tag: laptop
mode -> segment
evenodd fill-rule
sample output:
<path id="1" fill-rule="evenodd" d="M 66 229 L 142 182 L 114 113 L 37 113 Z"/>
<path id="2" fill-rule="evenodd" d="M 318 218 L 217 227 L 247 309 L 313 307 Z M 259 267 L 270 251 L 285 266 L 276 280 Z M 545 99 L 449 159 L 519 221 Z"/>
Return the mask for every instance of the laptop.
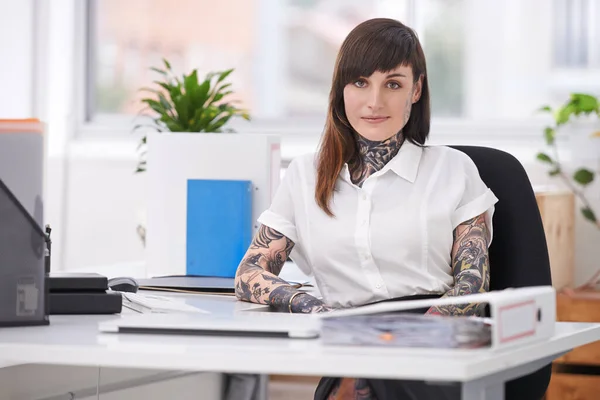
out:
<path id="1" fill-rule="evenodd" d="M 248 337 L 275 338 L 318 338 L 320 330 L 320 321 L 312 314 L 296 314 L 257 312 L 248 313 L 242 312 L 241 313 L 220 315 L 216 314 L 186 313 L 160 314 L 147 314 L 133 315 L 99 323 L 99 330 L 106 333 L 165 334 Z"/>

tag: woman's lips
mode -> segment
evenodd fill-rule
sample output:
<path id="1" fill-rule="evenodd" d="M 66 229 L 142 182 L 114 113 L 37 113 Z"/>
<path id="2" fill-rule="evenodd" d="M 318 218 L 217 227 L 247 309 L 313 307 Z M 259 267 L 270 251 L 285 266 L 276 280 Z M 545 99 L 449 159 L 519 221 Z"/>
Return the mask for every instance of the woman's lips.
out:
<path id="1" fill-rule="evenodd" d="M 379 116 L 375 117 L 362 117 L 363 120 L 369 123 L 374 124 L 378 124 L 386 121 L 390 118 L 388 117 L 382 117 Z"/>

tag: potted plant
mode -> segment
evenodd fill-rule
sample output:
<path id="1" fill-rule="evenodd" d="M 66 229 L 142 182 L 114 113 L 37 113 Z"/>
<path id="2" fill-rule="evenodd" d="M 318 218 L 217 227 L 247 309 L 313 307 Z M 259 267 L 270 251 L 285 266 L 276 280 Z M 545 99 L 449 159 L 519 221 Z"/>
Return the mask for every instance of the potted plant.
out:
<path id="1" fill-rule="evenodd" d="M 248 112 L 235 106 L 233 101 L 228 101 L 228 96 L 232 94 L 231 83 L 225 82 L 234 69 L 208 73 L 200 83 L 196 69 L 187 75 L 183 74 L 180 78 L 173 73 L 170 63 L 163 58 L 164 68 L 150 68 L 162 76 L 162 80 L 153 82 L 159 87 L 155 88 L 144 88 L 140 89 L 153 95 L 141 100 L 146 106 L 142 111 L 152 110 L 153 114 L 141 114 L 150 119 L 150 123 L 137 124 L 133 129 L 149 128 L 157 132 L 222 133 L 231 133 L 235 131 L 227 126 L 232 117 L 240 117 L 249 121 L 250 117 Z M 141 139 L 138 149 L 140 156 L 136 172 L 142 172 L 146 170 L 146 156 L 147 137 L 145 134 Z"/>
<path id="2" fill-rule="evenodd" d="M 236 107 L 233 101 L 227 102 L 227 97 L 232 94 L 231 83 L 225 82 L 234 69 L 207 73 L 201 83 L 198 78 L 198 73 L 196 69 L 179 77 L 175 75 L 168 60 L 163 59 L 164 68 L 153 67 L 149 68 L 160 75 L 162 79 L 155 81 L 156 88 L 143 88 L 139 89 L 152 95 L 141 100 L 145 106 L 139 114 L 150 121 L 133 126 L 133 130 L 146 129 L 161 133 L 171 132 L 208 133 L 231 133 L 235 131 L 226 125 L 234 117 L 241 117 L 246 120 L 250 120 L 249 113 Z M 148 140 L 147 135 L 143 135 L 138 146 L 139 158 L 135 173 L 146 172 L 147 162 L 146 157 Z M 146 229 L 144 224 L 139 224 L 136 229 L 141 241 L 145 246 L 146 238 Z"/>
<path id="3" fill-rule="evenodd" d="M 556 138 L 559 131 L 569 126 L 582 130 L 585 134 L 584 146 L 590 147 L 587 137 L 600 139 L 600 128 L 598 124 L 600 120 L 600 103 L 597 97 L 589 94 L 575 93 L 570 96 L 568 101 L 561 106 L 554 109 L 547 105 L 542 107 L 539 111 L 550 113 L 553 117 L 553 124 L 544 128 L 544 139 L 551 150 L 550 154 L 542 152 L 537 154 L 537 159 L 550 167 L 549 175 L 561 179 L 582 203 L 581 212 L 584 218 L 600 228 L 599 215 L 590 202 L 587 195 L 586 190 L 600 171 L 595 171 L 592 167 L 584 166 L 576 167 L 573 173 L 568 172 L 560 160 Z M 598 159 L 599 155 L 594 152 L 593 156 Z M 590 119 L 595 122 L 592 124 L 587 123 Z"/>
<path id="4" fill-rule="evenodd" d="M 249 113 L 236 105 L 228 79 L 233 69 L 210 73 L 199 79 L 197 70 L 177 77 L 166 59 L 163 68 L 151 68 L 161 76 L 153 88 L 142 88 L 151 95 L 142 99 L 145 121 L 133 129 L 146 129 L 147 134 L 142 137 L 139 146 L 140 157 L 136 171 L 145 173 L 147 180 L 145 227 L 137 227 L 145 245 L 146 267 L 148 275 L 197 275 L 209 273 L 213 276 L 227 276 L 239 261 L 249 245 L 254 224 L 261 212 L 268 208 L 273 194 L 279 183 L 280 161 L 280 140 L 278 135 L 235 133 L 230 124 L 235 117 L 250 121 Z M 222 187 L 235 188 L 236 192 L 226 192 Z M 219 190 L 214 188 L 213 184 L 221 185 Z"/>

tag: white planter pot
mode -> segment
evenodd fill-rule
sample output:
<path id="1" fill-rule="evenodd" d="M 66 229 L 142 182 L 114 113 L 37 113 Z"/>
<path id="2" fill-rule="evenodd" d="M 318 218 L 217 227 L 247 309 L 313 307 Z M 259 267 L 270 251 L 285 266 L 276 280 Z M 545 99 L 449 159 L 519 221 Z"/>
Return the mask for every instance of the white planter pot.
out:
<path id="1" fill-rule="evenodd" d="M 600 120 L 596 117 L 591 118 L 577 118 L 570 122 L 565 127 L 561 128 L 560 134 L 568 137 L 569 148 L 571 155 L 571 162 L 574 167 L 581 166 L 590 167 L 597 170 L 600 163 L 600 138 L 593 138 L 589 136 L 593 133 L 600 131 Z"/>
<path id="2" fill-rule="evenodd" d="M 257 217 L 268 207 L 279 184 L 280 164 L 280 138 L 274 135 L 194 133 L 156 133 L 148 136 L 147 170 L 148 182 L 146 241 L 146 259 L 149 276 L 174 275 L 189 275 L 232 276 L 242 256 L 241 247 L 245 253 L 251 235 L 255 234 Z M 229 233 L 231 237 L 231 224 L 236 222 L 220 205 L 227 201 L 231 204 L 238 204 L 227 195 L 220 201 L 214 200 L 224 192 L 217 193 L 213 189 L 214 180 L 221 182 L 238 193 L 233 181 L 249 182 L 251 193 L 248 211 L 252 230 L 250 234 L 244 233 L 243 241 L 237 234 L 231 239 L 238 240 L 237 247 L 222 256 L 228 259 L 227 265 L 217 268 L 215 264 L 221 263 L 221 259 L 210 258 L 227 247 L 218 214 L 226 212 L 223 218 L 229 225 Z M 197 182 L 209 187 L 209 192 L 205 191 L 198 195 Z M 199 234 L 194 232 L 194 227 L 204 229 L 202 235 L 208 240 L 201 240 Z M 215 236 L 205 236 L 210 233 L 209 226 L 214 228 Z"/>

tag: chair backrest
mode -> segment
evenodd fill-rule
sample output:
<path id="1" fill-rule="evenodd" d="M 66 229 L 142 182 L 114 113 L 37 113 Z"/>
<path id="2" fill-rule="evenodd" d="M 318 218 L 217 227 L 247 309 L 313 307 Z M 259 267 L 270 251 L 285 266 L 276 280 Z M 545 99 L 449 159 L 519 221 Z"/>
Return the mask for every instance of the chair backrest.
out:
<path id="1" fill-rule="evenodd" d="M 550 264 L 544 230 L 540 213 L 530 181 L 521 163 L 513 156 L 505 152 L 491 148 L 471 146 L 450 146 L 467 154 L 474 162 L 484 183 L 491 189 L 499 200 L 495 207 L 493 222 L 493 239 L 489 251 L 491 277 L 490 282 L 491 290 L 499 290 L 512 287 L 551 285 Z"/>
<path id="2" fill-rule="evenodd" d="M 541 217 L 531 183 L 521 163 L 513 156 L 508 153 L 492 148 L 472 146 L 449 146 L 465 153 L 473 160 L 479 171 L 480 177 L 493 192 L 499 200 L 496 204 L 493 219 L 493 239 L 489 250 L 490 266 L 490 290 L 498 290 L 513 287 L 552 285 L 550 267 L 546 240 Z M 551 364 L 530 375 L 508 382 L 505 388 L 505 399 L 541 399 L 549 383 L 551 371 Z"/>

